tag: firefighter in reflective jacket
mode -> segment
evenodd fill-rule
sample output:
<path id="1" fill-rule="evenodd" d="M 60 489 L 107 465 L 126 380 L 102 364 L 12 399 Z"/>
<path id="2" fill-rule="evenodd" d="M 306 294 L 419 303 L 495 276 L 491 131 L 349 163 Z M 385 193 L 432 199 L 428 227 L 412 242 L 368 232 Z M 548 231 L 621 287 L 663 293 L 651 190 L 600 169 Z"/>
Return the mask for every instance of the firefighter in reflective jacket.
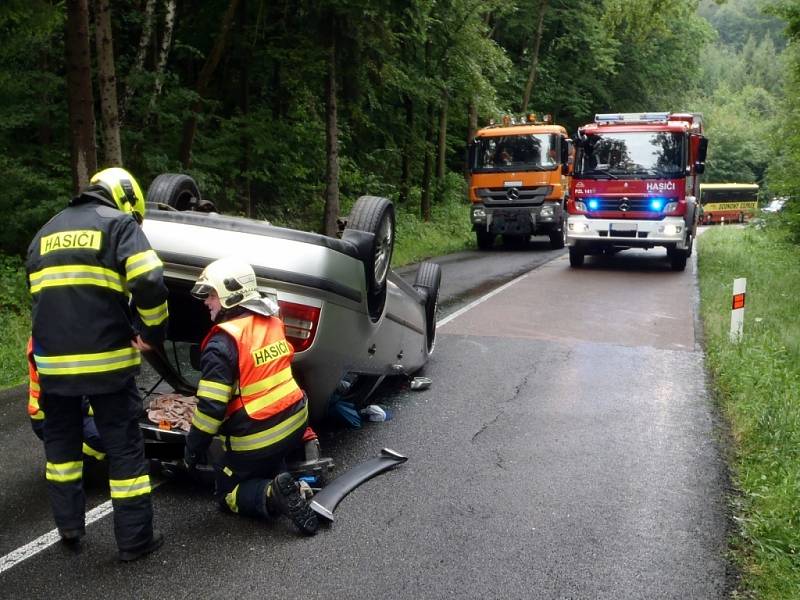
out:
<path id="1" fill-rule="evenodd" d="M 26 267 L 32 300 L 33 357 L 41 391 L 40 404 L 45 413 L 44 428 L 47 485 L 56 524 L 64 542 L 75 546 L 85 534 L 85 498 L 82 485 L 83 401 L 87 397 L 109 460 L 110 493 L 113 507 L 115 535 L 121 560 L 129 562 L 159 548 L 164 538 L 152 528 L 151 486 L 138 419 L 143 407 L 134 379 L 141 361 L 140 352 L 162 342 L 168 317 L 167 290 L 163 282 L 162 263 L 151 248 L 140 227 L 145 210 L 144 196 L 136 180 L 124 169 L 110 167 L 94 175 L 85 189 L 38 231 L 28 250 Z"/>
<path id="2" fill-rule="evenodd" d="M 296 480 L 286 471 L 285 454 L 301 445 L 308 421 L 307 398 L 293 377 L 290 365 L 294 350 L 285 337 L 284 327 L 275 302 L 260 295 L 252 267 L 244 261 L 228 258 L 213 262 L 203 271 L 191 292 L 204 300 L 214 324 L 202 344 L 201 373 L 197 394 L 199 400 L 187 439 L 185 460 L 188 467 L 207 462 L 207 450 L 213 437 L 220 436 L 225 452 L 221 464 L 216 465 L 215 497 L 223 508 L 242 515 L 267 518 L 282 515 L 289 517 L 300 532 L 310 536 L 317 532 L 318 522 L 315 513 L 309 507 Z"/>
<path id="3" fill-rule="evenodd" d="M 32 337 L 28 341 L 27 353 L 29 376 L 29 390 L 27 410 L 34 433 L 40 440 L 44 441 L 44 424 L 45 414 L 40 405 L 40 388 L 38 375 L 33 357 L 33 348 Z M 82 449 L 83 455 L 99 461 L 104 460 L 106 456 L 103 444 L 93 418 L 93 411 L 88 400 L 85 396 L 82 403 L 83 419 L 83 440 Z"/>

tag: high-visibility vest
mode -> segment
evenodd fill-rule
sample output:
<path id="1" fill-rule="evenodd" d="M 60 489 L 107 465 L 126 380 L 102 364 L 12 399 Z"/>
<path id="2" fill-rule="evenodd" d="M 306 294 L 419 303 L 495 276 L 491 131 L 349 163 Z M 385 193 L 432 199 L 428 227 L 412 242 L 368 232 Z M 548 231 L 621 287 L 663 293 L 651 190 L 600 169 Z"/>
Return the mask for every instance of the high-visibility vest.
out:
<path id="1" fill-rule="evenodd" d="M 244 410 L 249 417 L 256 420 L 265 420 L 292 406 L 303 398 L 303 393 L 292 375 L 291 362 L 294 352 L 292 345 L 286 340 L 283 322 L 278 317 L 267 317 L 250 313 L 241 317 L 214 325 L 201 346 L 204 350 L 208 341 L 218 330 L 222 330 L 232 337 L 237 345 L 239 380 L 237 393 L 227 405 L 226 419 L 239 410 Z"/>

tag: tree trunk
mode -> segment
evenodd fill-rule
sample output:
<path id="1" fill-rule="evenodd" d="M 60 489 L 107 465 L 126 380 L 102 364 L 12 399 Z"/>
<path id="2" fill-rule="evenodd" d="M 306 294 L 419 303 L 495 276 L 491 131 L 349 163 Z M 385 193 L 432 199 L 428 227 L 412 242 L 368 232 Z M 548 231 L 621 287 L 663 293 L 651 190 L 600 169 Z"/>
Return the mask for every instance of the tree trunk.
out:
<path id="1" fill-rule="evenodd" d="M 53 131 L 51 122 L 52 116 L 51 114 L 52 100 L 49 94 L 45 92 L 40 100 L 42 100 L 38 128 L 38 142 L 43 147 L 49 146 L 53 140 Z M 39 56 L 39 68 L 42 73 L 50 73 L 49 48 L 41 48 Z"/>
<path id="2" fill-rule="evenodd" d="M 142 24 L 142 31 L 138 48 L 133 72 L 142 72 L 144 69 L 144 64 L 152 36 L 152 30 L 155 8 L 155 0 L 146 0 Z M 134 93 L 134 88 L 129 82 L 126 87 L 124 98 L 120 110 L 120 128 L 122 128 L 129 105 Z"/>
<path id="3" fill-rule="evenodd" d="M 110 4 L 109 0 L 95 0 L 95 36 L 97 56 L 98 75 L 102 128 L 103 154 L 103 165 L 108 166 L 123 166 L 120 136 L 120 128 L 117 95 Z"/>
<path id="4" fill-rule="evenodd" d="M 163 83 L 164 72 L 169 53 L 176 15 L 176 4 L 175 0 L 167 0 L 165 7 L 165 18 L 163 34 L 159 48 L 158 57 L 155 69 L 154 89 L 149 104 L 149 113 L 154 110 L 157 99 L 161 92 Z"/>
<path id="5" fill-rule="evenodd" d="M 326 80 L 326 153 L 327 160 L 326 167 L 326 185 L 323 229 L 326 236 L 335 236 L 338 230 L 337 219 L 339 212 L 339 194 L 338 129 L 336 71 L 336 29 L 335 20 L 331 19 L 328 61 L 328 70 Z"/>
<path id="6" fill-rule="evenodd" d="M 432 152 L 434 129 L 434 107 L 430 103 L 427 113 L 427 123 L 425 140 L 423 181 L 422 182 L 422 191 L 420 207 L 420 216 L 426 222 L 431 221 L 431 183 L 432 165 L 433 159 Z"/>
<path id="7" fill-rule="evenodd" d="M 243 191 L 245 203 L 245 210 L 248 217 L 254 218 L 256 213 L 254 200 L 252 196 L 251 178 L 249 172 L 250 166 L 251 138 L 247 125 L 247 116 L 249 112 L 249 106 L 250 62 L 252 45 L 247 42 L 248 25 L 247 14 L 247 0 L 241 0 L 241 18 L 237 28 L 237 36 L 241 41 L 243 58 L 241 63 L 240 86 L 240 107 L 243 115 L 241 135 L 242 150 L 241 171 L 243 175 Z"/>
<path id="8" fill-rule="evenodd" d="M 222 56 L 236 11 L 240 0 L 230 0 L 229 4 L 222 21 L 220 32 L 209 55 L 199 75 L 196 90 L 197 95 L 202 98 L 207 90 L 214 72 Z M 179 154 L 179 158 L 184 168 L 189 168 L 191 164 L 191 153 L 197 126 L 197 116 L 201 109 L 201 103 L 197 101 L 191 105 L 191 115 L 184 124 L 181 144 Z"/>
<path id="9" fill-rule="evenodd" d="M 403 145 L 401 161 L 401 173 L 399 203 L 404 204 L 408 202 L 409 198 L 411 175 L 412 150 L 414 115 L 414 105 L 413 100 L 409 94 L 404 94 L 403 100 L 405 113 L 405 130 L 403 133 Z"/>
<path id="10" fill-rule="evenodd" d="M 437 152 L 437 161 L 436 178 L 440 180 L 444 179 L 445 169 L 446 146 L 449 98 L 447 90 L 442 90 L 442 103 L 440 108 L 439 119 L 438 147 Z"/>
<path id="11" fill-rule="evenodd" d="M 466 142 L 467 144 L 467 150 L 469 153 L 469 148 L 472 143 L 478 128 L 477 100 L 474 96 L 469 100 L 468 111 L 468 129 Z M 471 166 L 468 161 L 468 152 L 465 161 L 464 173 L 465 179 L 469 180 L 470 168 Z"/>
<path id="12" fill-rule="evenodd" d="M 87 185 L 89 179 L 97 169 L 95 134 L 94 103 L 92 90 L 88 0 L 67 0 L 66 5 L 67 11 L 65 53 L 67 71 L 66 75 L 71 146 L 71 165 L 73 181 L 73 189 L 75 193 Z"/>
<path id="13" fill-rule="evenodd" d="M 548 0 L 540 0 L 538 19 L 538 25 L 532 43 L 532 52 L 531 65 L 527 82 L 525 87 L 521 112 L 524 113 L 528 111 L 528 105 L 535 80 L 539 59 L 539 53 L 543 30 L 543 26 L 544 16 L 547 8 Z"/>

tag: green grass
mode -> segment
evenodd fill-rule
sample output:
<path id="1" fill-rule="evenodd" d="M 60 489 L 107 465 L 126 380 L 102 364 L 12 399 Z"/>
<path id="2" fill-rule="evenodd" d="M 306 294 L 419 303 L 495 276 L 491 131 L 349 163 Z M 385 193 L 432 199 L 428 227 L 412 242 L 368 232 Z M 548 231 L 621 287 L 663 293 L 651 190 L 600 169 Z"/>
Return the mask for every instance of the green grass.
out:
<path id="1" fill-rule="evenodd" d="M 735 447 L 731 459 L 733 482 L 738 492 L 731 501 L 737 528 L 733 542 L 733 557 L 741 569 L 742 577 L 737 596 L 774 599 L 800 598 L 800 246 L 792 244 L 787 229 L 771 219 L 765 229 L 712 228 L 699 239 L 699 267 L 702 314 L 706 339 L 707 363 L 713 377 L 719 403 L 730 425 Z M 733 278 L 747 277 L 747 291 L 743 340 L 737 344 L 728 341 Z"/>
<path id="2" fill-rule="evenodd" d="M 0 389 L 19 384 L 24 382 L 27 374 L 25 351 L 30 329 L 29 302 L 22 262 L 19 258 L 0 255 Z"/>
<path id="3" fill-rule="evenodd" d="M 475 247 L 475 236 L 471 229 L 469 214 L 469 205 L 466 201 L 460 202 L 452 201 L 442 204 L 437 204 L 432 207 L 432 218 L 430 222 L 425 222 L 415 213 L 402 209 L 397 212 L 396 240 L 392 263 L 396 267 L 415 262 L 435 256 Z"/>

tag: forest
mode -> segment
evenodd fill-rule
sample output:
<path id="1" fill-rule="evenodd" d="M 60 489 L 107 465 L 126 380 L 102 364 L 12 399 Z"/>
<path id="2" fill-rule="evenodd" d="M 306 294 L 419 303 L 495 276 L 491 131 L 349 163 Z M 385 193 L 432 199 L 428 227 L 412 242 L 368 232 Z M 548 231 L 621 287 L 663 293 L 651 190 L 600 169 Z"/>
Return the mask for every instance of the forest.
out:
<path id="1" fill-rule="evenodd" d="M 467 143 L 476 128 L 503 114 L 549 113 L 571 132 L 601 111 L 686 110 L 704 113 L 710 149 L 705 181 L 759 182 L 763 196 L 793 195 L 800 184 L 794 165 L 800 154 L 800 133 L 794 125 L 800 106 L 797 37 L 800 33 L 800 10 L 789 0 L 413 0 L 322 0 L 317 2 L 274 0 L 5 0 L 0 7 L 0 206 L 7 218 L 0 253 L 22 255 L 34 231 L 65 203 L 96 169 L 123 164 L 146 187 L 159 172 L 185 172 L 196 178 L 204 195 L 224 211 L 267 219 L 278 224 L 331 233 L 357 196 L 368 193 L 391 197 L 400 212 L 430 220 L 437 206 L 465 203 L 464 167 Z"/>

